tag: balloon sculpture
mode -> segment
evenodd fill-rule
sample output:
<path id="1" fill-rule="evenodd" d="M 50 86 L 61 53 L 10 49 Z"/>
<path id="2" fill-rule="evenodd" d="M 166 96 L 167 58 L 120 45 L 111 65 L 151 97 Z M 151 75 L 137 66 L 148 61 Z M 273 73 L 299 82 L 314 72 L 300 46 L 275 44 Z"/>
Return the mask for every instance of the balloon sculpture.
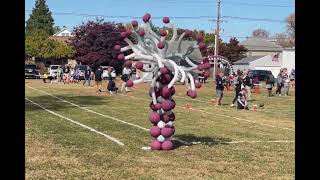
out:
<path id="1" fill-rule="evenodd" d="M 162 29 L 160 31 L 159 36 L 151 29 L 149 21 L 152 16 L 148 13 L 143 16 L 144 26 L 139 28 L 137 20 L 132 21 L 131 28 L 120 34 L 121 38 L 129 45 L 125 47 L 120 47 L 120 45 L 115 45 L 113 49 L 119 53 L 117 57 L 120 61 L 125 61 L 124 65 L 129 67 L 134 66 L 145 73 L 140 79 L 133 80 L 129 80 L 125 83 L 129 88 L 135 84 L 143 82 L 149 75 L 153 75 L 149 92 L 149 94 L 152 98 L 150 105 L 151 111 L 149 115 L 149 119 L 154 126 L 150 129 L 150 133 L 153 138 L 151 145 L 151 150 L 172 150 L 173 146 L 172 137 L 175 132 L 174 122 L 175 118 L 175 115 L 172 111 L 176 105 L 172 97 L 175 93 L 174 83 L 178 81 L 184 83 L 188 86 L 187 95 L 194 99 L 197 95 L 196 88 L 201 88 L 201 84 L 198 80 L 194 80 L 193 71 L 197 70 L 204 71 L 204 76 L 208 78 L 210 65 L 208 60 L 206 59 L 201 62 L 192 61 L 188 56 L 192 53 L 195 48 L 202 50 L 206 48 L 203 38 L 201 34 L 196 35 L 196 42 L 185 49 L 181 49 L 181 43 L 183 38 L 191 35 L 191 31 L 187 30 L 184 31 L 177 40 L 177 30 L 175 25 L 171 24 L 169 17 L 163 17 L 163 23 L 168 24 L 173 28 L 173 35 L 170 41 L 165 40 L 168 34 L 168 30 Z M 137 40 L 137 44 L 134 44 L 128 37 L 135 34 Z M 126 56 L 121 53 L 132 49 L 133 53 Z M 185 65 L 186 66 L 181 66 L 183 60 Z M 131 60 L 136 61 L 133 64 Z"/>

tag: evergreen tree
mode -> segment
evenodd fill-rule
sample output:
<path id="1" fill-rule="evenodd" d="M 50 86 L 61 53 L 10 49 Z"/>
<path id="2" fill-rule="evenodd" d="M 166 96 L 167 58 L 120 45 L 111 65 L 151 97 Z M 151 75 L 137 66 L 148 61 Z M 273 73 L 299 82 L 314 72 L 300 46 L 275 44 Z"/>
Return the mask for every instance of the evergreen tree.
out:
<path id="1" fill-rule="evenodd" d="M 36 0 L 35 6 L 33 9 L 29 19 L 27 20 L 26 31 L 27 34 L 30 33 L 35 30 L 43 30 L 49 35 L 53 35 L 54 31 L 54 20 L 48 7 L 45 0 Z"/>

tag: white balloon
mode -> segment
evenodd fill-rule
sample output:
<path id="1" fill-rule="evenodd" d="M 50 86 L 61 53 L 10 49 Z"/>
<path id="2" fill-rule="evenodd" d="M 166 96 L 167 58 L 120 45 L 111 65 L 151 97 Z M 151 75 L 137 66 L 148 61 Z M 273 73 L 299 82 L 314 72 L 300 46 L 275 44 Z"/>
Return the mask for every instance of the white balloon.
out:
<path id="1" fill-rule="evenodd" d="M 160 128 L 164 128 L 166 124 L 165 122 L 161 121 L 160 120 L 157 124 L 158 127 Z"/>
<path id="2" fill-rule="evenodd" d="M 165 138 L 161 135 L 157 137 L 157 140 L 160 142 L 164 142 L 165 140 Z"/>
<path id="3" fill-rule="evenodd" d="M 159 96 L 157 99 L 158 102 L 161 103 L 165 100 L 162 96 Z"/>
<path id="4" fill-rule="evenodd" d="M 174 125 L 174 122 L 172 121 L 169 121 L 169 122 L 165 124 L 171 127 Z"/>

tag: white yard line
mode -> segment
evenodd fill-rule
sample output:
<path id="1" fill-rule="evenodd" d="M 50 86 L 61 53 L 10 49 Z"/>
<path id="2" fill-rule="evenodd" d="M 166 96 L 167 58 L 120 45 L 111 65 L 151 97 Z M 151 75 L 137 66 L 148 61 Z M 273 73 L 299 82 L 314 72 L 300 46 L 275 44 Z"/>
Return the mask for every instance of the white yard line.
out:
<path id="1" fill-rule="evenodd" d="M 56 113 L 50 110 L 49 110 L 42 106 L 37 103 L 36 103 L 25 97 L 25 99 L 35 105 L 52 114 L 67 120 L 84 128 L 101 135 L 118 144 L 119 145 L 124 146 L 124 144 L 115 138 L 103 133 L 96 130 L 90 127 L 73 120 L 62 115 Z"/>
<path id="2" fill-rule="evenodd" d="M 134 124 L 121 120 L 117 118 L 112 117 L 104 114 L 99 113 L 94 111 L 78 105 L 68 101 L 60 98 L 56 96 L 41 90 L 31 87 L 27 85 L 25 85 L 29 88 L 43 93 L 60 100 L 64 102 L 68 103 L 74 106 L 84 110 L 101 116 L 104 117 L 114 120 L 121 122 L 125 124 L 126 124 L 137 127 L 138 128 L 142 129 L 146 131 L 150 131 L 149 130 L 145 128 L 138 125 Z"/>

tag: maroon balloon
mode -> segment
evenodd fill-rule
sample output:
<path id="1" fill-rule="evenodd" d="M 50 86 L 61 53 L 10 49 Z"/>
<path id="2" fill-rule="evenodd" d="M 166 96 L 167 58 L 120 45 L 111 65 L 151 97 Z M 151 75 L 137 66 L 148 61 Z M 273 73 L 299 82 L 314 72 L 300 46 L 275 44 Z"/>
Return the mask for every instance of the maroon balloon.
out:
<path id="1" fill-rule="evenodd" d="M 143 16 L 143 20 L 145 23 L 149 21 L 151 17 L 152 16 L 148 13 L 147 13 Z"/>
<path id="2" fill-rule="evenodd" d="M 120 35 L 122 39 L 128 38 L 127 37 L 127 33 L 125 32 L 121 32 Z"/>
<path id="3" fill-rule="evenodd" d="M 162 74 L 160 77 L 160 81 L 162 84 L 166 84 L 170 83 L 171 79 L 172 81 L 172 76 L 169 74 Z"/>
<path id="4" fill-rule="evenodd" d="M 158 123 L 160 120 L 160 115 L 156 112 L 151 112 L 149 115 L 149 120 L 153 123 Z"/>
<path id="5" fill-rule="evenodd" d="M 124 64 L 125 67 L 129 67 L 129 69 L 132 65 L 132 61 L 128 60 L 126 60 Z"/>
<path id="6" fill-rule="evenodd" d="M 169 73 L 169 72 L 168 68 L 164 67 L 160 68 L 160 70 L 161 74 L 165 74 Z"/>
<path id="7" fill-rule="evenodd" d="M 207 58 L 205 58 L 201 61 L 204 63 L 209 63 L 209 59 Z"/>
<path id="8" fill-rule="evenodd" d="M 201 88 L 201 84 L 197 79 L 195 82 L 195 87 L 197 88 Z"/>
<path id="9" fill-rule="evenodd" d="M 210 73 L 209 69 L 208 71 L 207 69 L 204 73 L 204 77 L 207 78 L 209 77 Z"/>
<path id="10" fill-rule="evenodd" d="M 161 150 L 161 148 L 162 144 L 158 141 L 156 140 L 154 140 L 152 141 L 150 147 L 151 145 L 151 150 Z"/>
<path id="11" fill-rule="evenodd" d="M 143 68 L 143 63 L 138 61 L 138 62 L 135 63 L 135 67 L 140 70 L 144 69 Z"/>
<path id="12" fill-rule="evenodd" d="M 209 69 L 211 67 L 210 63 L 207 62 L 203 64 L 204 69 Z"/>
<path id="13" fill-rule="evenodd" d="M 200 71 L 204 70 L 204 65 L 202 64 L 198 64 L 197 69 Z"/>
<path id="14" fill-rule="evenodd" d="M 206 49 L 206 44 L 202 42 L 200 42 L 199 45 L 199 49 L 202 50 Z"/>
<path id="15" fill-rule="evenodd" d="M 175 114 L 173 112 L 169 115 L 170 121 L 174 121 L 175 119 Z"/>
<path id="16" fill-rule="evenodd" d="M 163 118 L 163 121 L 167 123 L 168 121 L 169 123 L 170 119 L 169 115 L 165 114 L 164 113 L 162 120 Z"/>
<path id="17" fill-rule="evenodd" d="M 166 23 L 170 23 L 170 21 L 169 17 L 163 17 L 163 23 L 168 24 Z"/>
<path id="18" fill-rule="evenodd" d="M 161 134 L 161 129 L 159 127 L 155 126 L 153 126 L 150 130 L 150 132 L 151 136 L 156 138 L 157 137 Z"/>
<path id="19" fill-rule="evenodd" d="M 131 87 L 132 87 L 134 83 L 133 84 L 133 80 L 129 80 L 126 82 L 126 86 Z"/>
<path id="20" fill-rule="evenodd" d="M 159 36 L 166 36 L 167 34 L 167 33 L 165 29 L 161 29 L 159 34 L 161 35 Z"/>
<path id="21" fill-rule="evenodd" d="M 156 97 L 162 96 L 161 95 L 161 91 L 160 90 L 156 90 L 155 93 Z"/>
<path id="22" fill-rule="evenodd" d="M 145 31 L 143 29 L 139 31 L 139 35 L 143 37 L 145 35 Z"/>
<path id="23" fill-rule="evenodd" d="M 185 35 L 186 37 L 191 35 L 192 33 L 190 30 L 186 29 L 185 31 Z"/>
<path id="24" fill-rule="evenodd" d="M 131 24 L 132 24 L 133 27 L 137 27 L 138 25 L 138 21 L 134 20 L 133 20 Z"/>
<path id="25" fill-rule="evenodd" d="M 198 95 L 197 94 L 195 90 L 190 90 L 192 89 L 188 90 L 187 95 L 191 97 L 192 98 L 194 98 Z"/>
<path id="26" fill-rule="evenodd" d="M 125 58 L 124 54 L 120 54 L 116 57 L 119 58 L 117 59 L 121 61 L 125 59 Z"/>
<path id="27" fill-rule="evenodd" d="M 172 137 L 173 132 L 172 128 L 162 128 L 161 131 L 161 135 L 165 137 L 166 138 L 170 137 L 171 135 Z"/>
<path id="28" fill-rule="evenodd" d="M 157 44 L 157 46 L 159 49 L 163 49 L 165 47 L 165 43 L 161 41 Z"/>
<path id="29" fill-rule="evenodd" d="M 172 109 L 172 106 L 173 104 L 171 100 L 166 100 L 162 102 L 162 109 L 166 111 L 168 111 Z"/>
<path id="30" fill-rule="evenodd" d="M 161 93 L 162 97 L 165 98 L 169 98 L 171 96 L 171 92 L 169 88 L 167 87 L 163 87 Z"/>
<path id="31" fill-rule="evenodd" d="M 115 51 L 120 52 L 121 48 L 121 46 L 119 45 L 115 45 L 114 48 Z"/>
<path id="32" fill-rule="evenodd" d="M 196 39 L 198 42 L 202 42 L 203 40 L 203 36 L 199 33 L 197 34 L 196 35 Z"/>
<path id="33" fill-rule="evenodd" d="M 132 33 L 131 29 L 127 29 L 126 32 L 127 36 L 131 36 L 132 34 Z"/>
<path id="34" fill-rule="evenodd" d="M 162 104 L 161 103 L 157 103 L 154 105 L 156 110 L 160 110 L 162 108 Z"/>
<path id="35" fill-rule="evenodd" d="M 172 100 L 172 109 L 174 109 L 176 105 L 176 104 L 174 100 Z"/>
<path id="36" fill-rule="evenodd" d="M 175 93 L 175 89 L 173 85 L 170 89 L 171 95 L 172 97 Z"/>
<path id="37" fill-rule="evenodd" d="M 172 150 L 173 148 L 173 143 L 171 141 L 167 140 L 163 142 L 161 148 L 162 149 L 168 151 L 168 150 Z"/>

